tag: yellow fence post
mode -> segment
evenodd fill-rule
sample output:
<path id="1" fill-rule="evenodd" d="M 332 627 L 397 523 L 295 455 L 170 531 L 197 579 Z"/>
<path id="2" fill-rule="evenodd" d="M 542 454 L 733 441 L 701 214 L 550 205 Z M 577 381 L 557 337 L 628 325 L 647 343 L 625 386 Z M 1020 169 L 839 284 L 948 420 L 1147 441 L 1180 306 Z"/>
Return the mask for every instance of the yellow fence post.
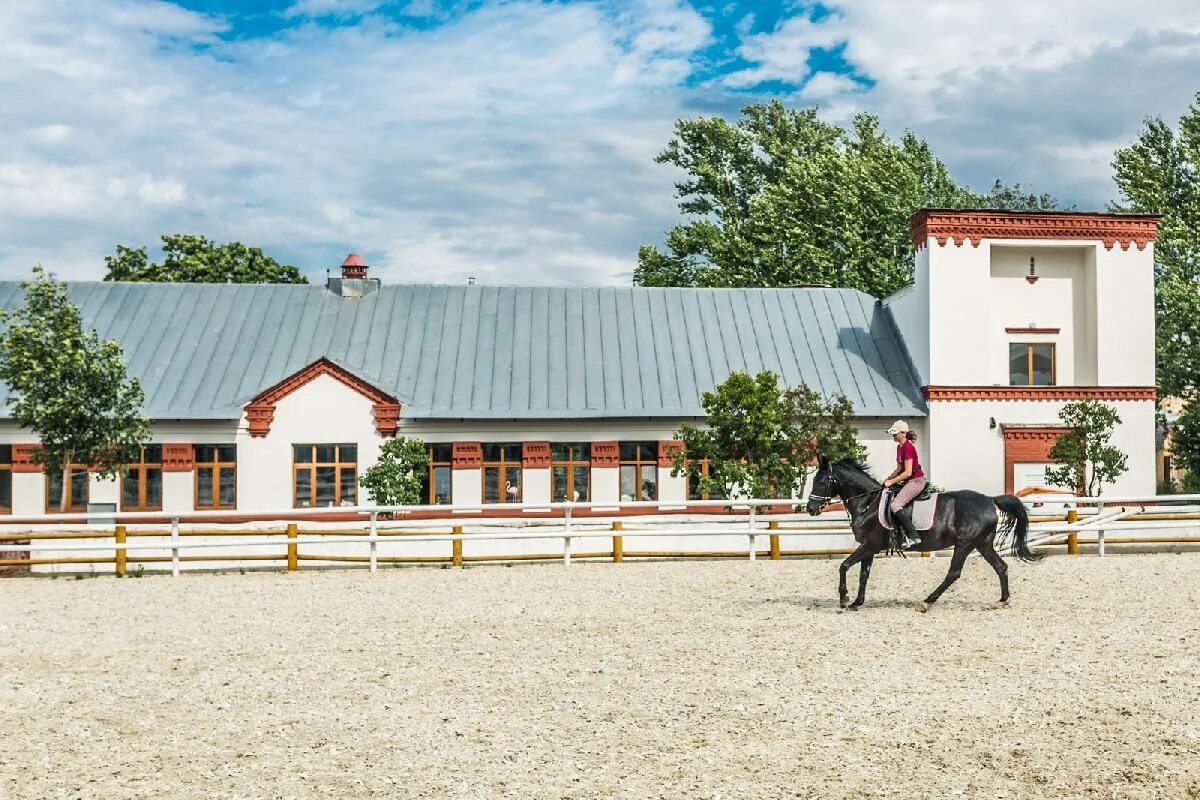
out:
<path id="1" fill-rule="evenodd" d="M 1079 555 L 1079 549 L 1078 532 L 1072 531 L 1068 533 L 1067 542 L 1067 551 L 1069 555 Z M 1067 521 L 1069 525 L 1078 521 L 1078 510 L 1073 508 L 1067 510 Z"/>
<path id="2" fill-rule="evenodd" d="M 463 563 L 463 551 L 461 538 L 452 541 L 452 558 L 453 566 L 458 567 L 462 567 Z M 454 526 L 451 531 L 455 535 L 460 535 L 464 532 L 462 526 Z"/>
<path id="3" fill-rule="evenodd" d="M 117 577 L 124 577 L 126 573 L 127 553 L 124 547 L 118 547 L 115 551 L 115 568 Z M 122 525 L 117 525 L 115 529 L 115 543 L 123 546 L 126 542 L 126 527 Z"/>
<path id="4" fill-rule="evenodd" d="M 623 562 L 623 536 L 619 534 L 614 534 L 612 538 L 612 559 L 614 563 L 618 563 Z M 620 521 L 613 521 L 611 527 L 614 532 L 623 530 L 623 523 Z"/>
<path id="5" fill-rule="evenodd" d="M 780 543 L 779 533 L 772 533 L 769 538 L 770 544 L 770 560 L 781 560 Z M 779 524 L 778 520 L 771 520 L 768 524 L 768 529 L 774 531 L 779 530 Z"/>
<path id="6" fill-rule="evenodd" d="M 296 571 L 298 568 L 298 548 L 295 542 L 297 535 L 297 525 L 294 523 L 289 523 L 287 527 L 287 536 L 289 540 L 287 547 L 287 567 L 288 571 Z"/>

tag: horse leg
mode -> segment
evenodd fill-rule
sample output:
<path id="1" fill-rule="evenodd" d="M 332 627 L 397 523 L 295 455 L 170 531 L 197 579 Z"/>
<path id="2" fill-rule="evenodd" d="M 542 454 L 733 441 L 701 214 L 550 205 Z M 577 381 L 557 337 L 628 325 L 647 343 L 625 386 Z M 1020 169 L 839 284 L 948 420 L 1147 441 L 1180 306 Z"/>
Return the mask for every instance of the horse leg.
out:
<path id="1" fill-rule="evenodd" d="M 999 579 L 1001 590 L 1001 598 L 994 608 L 1007 608 L 1009 597 L 1009 591 L 1007 569 L 1007 565 L 996 551 L 993 542 L 989 539 L 985 539 L 977 547 L 981 555 L 993 568 Z"/>
<path id="2" fill-rule="evenodd" d="M 866 558 L 870 552 L 870 548 L 865 544 L 860 544 L 856 550 L 841 563 L 839 570 L 839 594 L 840 604 L 842 608 L 846 608 L 849 604 L 849 600 L 847 584 L 847 574 L 850 567 Z"/>
<path id="3" fill-rule="evenodd" d="M 915 604 L 916 609 L 923 613 L 928 611 L 944 592 L 951 585 L 960 577 L 966 559 L 970 551 L 976 546 L 972 543 L 966 544 L 959 542 L 955 546 L 951 561 L 951 565 L 946 577 L 943 581 L 926 599 Z"/>
<path id="4" fill-rule="evenodd" d="M 859 586 L 857 595 L 855 600 L 848 608 L 851 610 L 857 610 L 864 604 L 866 589 L 874 556 L 874 552 L 868 552 L 862 560 L 860 564 Z"/>

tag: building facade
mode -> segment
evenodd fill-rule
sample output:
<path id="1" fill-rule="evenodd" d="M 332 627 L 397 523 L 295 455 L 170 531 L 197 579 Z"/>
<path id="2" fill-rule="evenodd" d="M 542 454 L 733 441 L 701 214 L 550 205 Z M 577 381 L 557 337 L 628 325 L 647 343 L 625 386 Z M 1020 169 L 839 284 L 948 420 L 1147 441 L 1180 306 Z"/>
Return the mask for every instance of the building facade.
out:
<path id="1" fill-rule="evenodd" d="M 368 503 L 357 481 L 389 436 L 421 438 L 431 454 L 424 499 L 428 504 L 650 500 L 671 508 L 702 497 L 686 478 L 670 476 L 674 430 L 703 418 L 700 397 L 734 371 L 774 370 L 789 387 L 804 383 L 825 394 L 845 393 L 855 404 L 860 435 L 876 472 L 889 472 L 895 451 L 885 429 L 902 417 L 919 433 L 931 479 L 940 486 L 998 493 L 1039 484 L 1063 402 L 1092 396 L 1115 405 L 1123 419 L 1116 443 L 1130 455 L 1130 471 L 1113 489 L 1141 495 L 1154 490 L 1153 217 L 923 210 L 912 221 L 918 253 L 914 285 L 881 302 L 855 291 L 828 289 L 702 289 L 382 286 L 355 255 L 326 286 L 202 285 L 78 283 L 69 288 L 89 327 L 121 342 L 130 370 L 142 383 L 153 432 L 140 460 L 114 481 L 78 469 L 65 486 L 31 460 L 36 438 L 0 419 L 0 511 L 19 517 L 55 511 L 64 490 L 71 510 L 259 512 Z M 0 284 L 0 308 L 21 303 L 19 284 Z"/>

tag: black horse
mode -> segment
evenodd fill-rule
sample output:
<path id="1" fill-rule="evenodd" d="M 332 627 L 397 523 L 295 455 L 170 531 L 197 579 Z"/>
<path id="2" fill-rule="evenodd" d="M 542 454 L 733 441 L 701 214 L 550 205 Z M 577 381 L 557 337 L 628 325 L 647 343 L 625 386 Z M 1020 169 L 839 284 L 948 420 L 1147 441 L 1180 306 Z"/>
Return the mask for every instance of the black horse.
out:
<path id="1" fill-rule="evenodd" d="M 1027 543 L 1028 515 L 1021 501 L 1014 494 L 992 497 L 970 490 L 944 492 L 939 496 L 933 528 L 921 533 L 921 543 L 913 551 L 933 551 L 954 547 L 950 568 L 945 580 L 923 601 L 916 604 L 917 611 L 927 612 L 947 588 L 960 577 L 966 557 L 976 549 L 995 571 L 1000 581 L 1001 597 L 995 608 L 1007 608 L 1009 597 L 1007 566 L 996 550 L 997 542 L 1002 546 L 1011 535 L 1011 554 L 1024 562 L 1035 559 Z M 885 495 L 882 487 L 859 461 L 846 459 L 833 463 L 821 456 L 807 507 L 808 512 L 816 517 L 836 496 L 841 498 L 850 515 L 852 532 L 859 546 L 840 566 L 839 596 L 842 607 L 857 611 L 864 602 L 867 582 L 874 556 L 890 546 L 891 532 L 880 524 L 878 517 L 879 504 Z M 850 604 L 847 589 L 847 571 L 860 561 L 859 589 L 855 601 Z M 1004 517 L 1003 525 L 998 525 L 997 508 Z"/>

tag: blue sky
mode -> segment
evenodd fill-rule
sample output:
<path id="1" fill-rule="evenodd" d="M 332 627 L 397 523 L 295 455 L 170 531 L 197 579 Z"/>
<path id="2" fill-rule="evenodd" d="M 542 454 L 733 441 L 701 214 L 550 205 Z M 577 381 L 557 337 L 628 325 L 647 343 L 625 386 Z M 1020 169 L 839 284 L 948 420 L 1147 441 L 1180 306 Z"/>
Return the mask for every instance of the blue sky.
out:
<path id="1" fill-rule="evenodd" d="M 842 122 L 861 109 L 876 113 L 894 136 L 909 128 L 929 141 L 957 179 L 983 189 L 999 176 L 1088 208 L 1102 208 L 1115 197 L 1109 165 L 1114 149 L 1131 141 L 1148 115 L 1177 119 L 1200 88 L 1200 5 L 1177 0 L 1132 7 L 1117 0 L 1043 2 L 960 0 L 750 3 L 695 0 L 460 0 L 178 0 L 10 0 L 0 4 L 0 86 L 0 278 L 20 277 L 39 261 L 67 278 L 99 278 L 114 244 L 153 244 L 163 232 L 192 232 L 254 244 L 318 277 L 350 250 L 362 251 L 384 280 L 561 284 L 628 283 L 639 243 L 658 243 L 677 219 L 671 167 L 653 163 L 678 118 L 707 114 L 735 115 L 746 102 L 777 96 L 795 106 L 817 105 L 826 118 Z"/>

